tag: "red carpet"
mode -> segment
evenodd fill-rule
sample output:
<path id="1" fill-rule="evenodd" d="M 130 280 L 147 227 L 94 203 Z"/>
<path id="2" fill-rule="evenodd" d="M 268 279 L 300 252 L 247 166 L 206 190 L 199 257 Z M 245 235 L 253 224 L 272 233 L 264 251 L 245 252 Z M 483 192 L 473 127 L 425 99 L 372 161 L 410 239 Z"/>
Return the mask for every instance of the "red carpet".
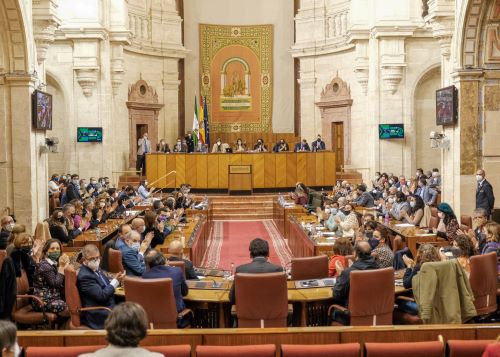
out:
<path id="1" fill-rule="evenodd" d="M 258 221 L 214 221 L 214 226 L 210 236 L 211 241 L 203 259 L 202 266 L 208 268 L 229 270 L 232 262 L 236 266 L 247 263 L 251 261 L 248 248 L 250 241 L 256 238 L 261 238 L 268 241 L 270 250 L 269 261 L 277 265 L 286 266 L 289 262 L 291 257 L 291 253 L 288 246 L 274 224 L 272 220 L 262 220 Z"/>

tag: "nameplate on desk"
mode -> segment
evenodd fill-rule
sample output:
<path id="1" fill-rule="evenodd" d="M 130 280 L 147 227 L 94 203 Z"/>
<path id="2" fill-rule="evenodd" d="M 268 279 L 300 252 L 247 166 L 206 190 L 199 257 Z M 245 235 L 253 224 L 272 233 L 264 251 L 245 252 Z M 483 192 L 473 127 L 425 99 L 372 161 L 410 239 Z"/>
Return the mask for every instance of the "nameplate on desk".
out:
<path id="1" fill-rule="evenodd" d="M 334 278 L 328 278 L 324 279 L 304 280 L 296 281 L 294 282 L 295 288 L 299 289 L 310 288 L 312 288 L 333 287 L 335 285 L 336 279 Z"/>
<path id="2" fill-rule="evenodd" d="M 250 174 L 251 172 L 251 165 L 230 165 L 229 168 L 229 173 L 232 174 Z"/>

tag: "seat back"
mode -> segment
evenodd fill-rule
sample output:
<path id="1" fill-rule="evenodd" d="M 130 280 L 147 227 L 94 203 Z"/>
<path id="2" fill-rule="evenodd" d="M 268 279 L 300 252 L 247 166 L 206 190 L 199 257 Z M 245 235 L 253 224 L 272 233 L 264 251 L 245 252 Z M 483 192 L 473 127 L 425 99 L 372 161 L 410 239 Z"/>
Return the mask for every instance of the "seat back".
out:
<path id="1" fill-rule="evenodd" d="M 447 340 L 447 347 L 448 351 L 447 356 L 452 357 L 479 357 L 483 356 L 483 353 L 488 345 L 495 341 L 489 340 Z"/>
<path id="2" fill-rule="evenodd" d="M 469 280 L 475 298 L 474 302 L 478 315 L 484 315 L 496 311 L 497 305 L 496 295 L 497 289 L 497 279 L 498 275 L 497 254 L 494 252 L 482 255 L 474 256 L 470 258 L 470 264 L 471 270 Z"/>
<path id="3" fill-rule="evenodd" d="M 429 221 L 429 228 L 437 228 L 439 223 L 439 218 L 437 217 L 431 216 L 430 220 Z"/>
<path id="4" fill-rule="evenodd" d="M 29 294 L 29 289 L 30 289 L 28 280 L 27 275 L 24 269 L 22 269 L 21 276 L 16 278 L 17 288 L 17 295 Z M 16 303 L 14 307 L 15 310 L 18 310 L 25 306 L 29 304 L 30 302 L 28 298 L 16 298 Z"/>
<path id="5" fill-rule="evenodd" d="M 242 357 L 276 357 L 276 347 L 273 343 L 272 345 L 251 345 L 229 346 L 216 346 L 198 345 L 196 348 L 196 357 L 231 357 L 235 356 Z"/>
<path id="6" fill-rule="evenodd" d="M 42 222 L 37 223 L 34 234 L 34 239 L 36 240 L 40 240 L 43 242 L 45 242 L 51 239 L 51 236 L 48 221 L 44 221 Z"/>
<path id="7" fill-rule="evenodd" d="M 166 346 L 145 346 L 143 347 L 151 352 L 154 352 L 162 354 L 165 356 L 172 357 L 191 357 L 191 345 L 170 345 Z"/>
<path id="8" fill-rule="evenodd" d="M 108 266 L 109 272 L 113 273 L 117 273 L 121 272 L 125 270 L 122 263 L 122 255 L 120 250 L 112 249 L 114 248 L 109 248 L 108 251 Z"/>
<path id="9" fill-rule="evenodd" d="M 438 341 L 430 341 L 428 342 L 414 342 L 392 343 L 365 343 L 365 357 L 419 357 L 423 356 L 428 357 L 444 357 L 444 346 L 442 342 Z"/>
<path id="10" fill-rule="evenodd" d="M 291 280 L 320 279 L 328 277 L 328 257 L 325 255 L 321 255 L 319 256 L 308 257 L 300 258 L 293 258 L 291 261 Z"/>
<path id="11" fill-rule="evenodd" d="M 248 274 L 240 273 L 236 273 L 234 284 L 235 284 L 236 312 L 238 320 L 238 327 L 287 327 L 288 305 L 288 297 L 286 275 L 282 272 L 277 273 Z"/>
<path id="12" fill-rule="evenodd" d="M 305 356 L 316 357 L 326 357 L 330 356 L 343 357 L 360 357 L 361 347 L 359 343 L 343 343 L 341 344 L 311 345 L 289 345 L 285 344 L 281 345 L 281 357 L 301 357 Z"/>
<path id="13" fill-rule="evenodd" d="M 62 346 L 54 347 L 27 347 L 25 350 L 25 357 L 50 357 L 54 356 L 63 357 L 77 357 L 83 354 L 88 353 L 92 353 L 96 351 L 105 347 L 106 346 L 100 345 L 96 345 L 92 346 L 70 346 L 60 347 Z"/>
<path id="14" fill-rule="evenodd" d="M 467 226 L 468 229 L 472 229 L 472 217 L 469 215 L 461 215 L 460 224 L 466 226 Z"/>
<path id="15" fill-rule="evenodd" d="M 181 269 L 183 272 L 185 279 L 186 277 L 186 269 L 185 262 L 183 261 L 173 261 L 169 260 L 168 263 L 169 266 L 173 266 L 181 268 Z"/>
<path id="16" fill-rule="evenodd" d="M 351 271 L 350 276 L 349 308 L 350 314 L 350 322 L 352 326 L 381 325 L 392 325 L 392 318 L 394 307 L 394 268 L 385 268 L 384 269 L 357 271 Z"/>
<path id="17" fill-rule="evenodd" d="M 78 328 L 82 327 L 80 319 L 80 315 L 81 301 L 79 293 L 77 287 L 77 274 L 73 266 L 69 264 L 65 269 L 64 273 L 65 277 L 65 295 L 66 301 L 70 315 L 70 326 L 73 328 Z"/>
<path id="18" fill-rule="evenodd" d="M 145 279 L 129 277 L 125 277 L 124 282 L 125 297 L 127 301 L 131 301 L 137 303 L 143 307 L 147 314 L 149 322 L 150 328 L 162 329 L 177 328 L 177 312 L 173 290 L 173 286 L 172 279 L 168 278 L 154 279 Z M 158 301 L 162 302 L 160 305 Z"/>
<path id="19" fill-rule="evenodd" d="M 7 255 L 6 250 L 0 250 L 0 271 L 1 271 L 3 264 L 3 262 L 5 258 Z"/>

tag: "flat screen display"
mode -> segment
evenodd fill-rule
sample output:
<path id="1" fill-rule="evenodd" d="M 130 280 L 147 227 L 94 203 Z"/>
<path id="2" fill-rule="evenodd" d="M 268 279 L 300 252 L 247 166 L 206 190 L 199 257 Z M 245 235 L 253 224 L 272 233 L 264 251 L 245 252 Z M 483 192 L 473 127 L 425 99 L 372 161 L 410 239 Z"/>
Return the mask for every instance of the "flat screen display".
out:
<path id="1" fill-rule="evenodd" d="M 52 95 L 38 90 L 35 90 L 32 95 L 32 124 L 34 129 L 51 130 L 52 128 L 52 111 L 53 107 L 52 102 Z"/>
<path id="2" fill-rule="evenodd" d="M 102 128 L 100 127 L 78 127 L 77 130 L 77 142 L 102 142 Z"/>
<path id="3" fill-rule="evenodd" d="M 436 125 L 451 125 L 456 124 L 457 120 L 458 96 L 456 87 L 452 85 L 448 87 L 443 88 L 436 91 Z"/>
<path id="4" fill-rule="evenodd" d="M 403 139 L 404 137 L 404 124 L 379 124 L 379 139 Z"/>

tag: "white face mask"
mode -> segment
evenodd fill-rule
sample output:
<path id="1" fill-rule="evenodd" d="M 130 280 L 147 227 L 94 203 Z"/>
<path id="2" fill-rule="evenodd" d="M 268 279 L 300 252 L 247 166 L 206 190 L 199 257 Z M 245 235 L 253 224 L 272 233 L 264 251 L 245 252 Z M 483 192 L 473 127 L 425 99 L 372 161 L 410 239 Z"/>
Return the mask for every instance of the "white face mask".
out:
<path id="1" fill-rule="evenodd" d="M 15 223 L 10 223 L 5 226 L 5 230 L 9 232 L 13 232 L 12 231 L 15 225 Z"/>
<path id="2" fill-rule="evenodd" d="M 395 202 L 395 199 L 393 197 L 389 197 L 387 201 L 389 202 L 387 203 L 391 203 L 391 204 Z"/>
<path id="3" fill-rule="evenodd" d="M 327 208 L 327 209 L 324 210 L 325 214 L 330 214 L 331 212 L 331 210 Z"/>
<path id="4" fill-rule="evenodd" d="M 141 244 L 138 242 L 134 242 L 133 244 L 132 242 L 131 248 L 137 251 L 139 251 Z"/>
<path id="5" fill-rule="evenodd" d="M 217 145 L 221 145 L 221 141 L 217 141 Z"/>
<path id="6" fill-rule="evenodd" d="M 416 202 L 414 201 L 410 201 L 410 205 L 412 208 L 416 206 Z"/>
<path id="7" fill-rule="evenodd" d="M 476 175 L 476 180 L 479 182 L 483 180 L 483 176 L 481 175 Z"/>
<path id="8" fill-rule="evenodd" d="M 143 226 L 137 231 L 142 234 L 143 233 L 145 232 L 146 228 L 147 227 Z"/>
<path id="9" fill-rule="evenodd" d="M 99 267 L 100 263 L 100 259 L 96 260 L 94 260 L 90 262 L 87 262 L 86 265 L 89 268 L 94 271 L 97 271 Z"/>
<path id="10" fill-rule="evenodd" d="M 392 180 L 387 181 L 390 183 L 388 184 L 392 184 L 390 185 L 394 184 L 394 181 Z"/>

